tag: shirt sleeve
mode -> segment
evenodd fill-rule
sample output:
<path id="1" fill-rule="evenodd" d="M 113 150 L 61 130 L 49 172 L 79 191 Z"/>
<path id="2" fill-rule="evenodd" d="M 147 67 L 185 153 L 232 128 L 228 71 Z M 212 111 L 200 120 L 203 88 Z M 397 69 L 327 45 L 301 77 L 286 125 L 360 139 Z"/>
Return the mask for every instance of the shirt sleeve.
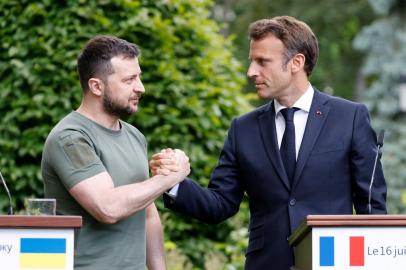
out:
<path id="1" fill-rule="evenodd" d="M 68 190 L 78 183 L 86 179 L 105 171 L 107 171 L 97 154 L 92 141 L 84 134 L 78 131 L 66 130 L 56 134 L 51 138 L 47 145 L 46 160 L 50 166 L 56 173 L 63 184 Z"/>
<path id="2" fill-rule="evenodd" d="M 179 185 L 179 183 L 177 184 L 171 188 L 168 192 L 165 192 L 166 194 L 172 198 L 176 198 L 178 193 Z"/>

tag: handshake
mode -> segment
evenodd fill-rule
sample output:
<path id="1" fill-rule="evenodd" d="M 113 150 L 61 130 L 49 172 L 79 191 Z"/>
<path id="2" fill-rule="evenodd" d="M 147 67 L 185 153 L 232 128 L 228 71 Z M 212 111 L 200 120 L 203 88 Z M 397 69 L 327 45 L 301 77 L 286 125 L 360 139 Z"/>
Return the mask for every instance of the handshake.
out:
<path id="1" fill-rule="evenodd" d="M 177 183 L 182 181 L 189 175 L 190 171 L 190 165 L 188 156 L 181 150 L 177 149 L 174 150 L 170 148 L 167 148 L 156 154 L 154 154 L 149 162 L 150 169 L 153 176 L 157 175 L 172 176 L 177 179 Z"/>

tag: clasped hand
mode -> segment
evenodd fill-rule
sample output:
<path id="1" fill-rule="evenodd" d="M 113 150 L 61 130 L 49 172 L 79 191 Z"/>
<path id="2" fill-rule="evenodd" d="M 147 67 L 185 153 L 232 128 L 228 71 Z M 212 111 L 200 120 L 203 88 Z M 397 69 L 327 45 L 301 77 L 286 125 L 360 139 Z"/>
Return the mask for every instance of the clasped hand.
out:
<path id="1" fill-rule="evenodd" d="M 181 150 L 177 149 L 174 150 L 170 148 L 160 150 L 162 151 L 153 155 L 149 163 L 150 169 L 153 175 L 168 175 L 172 173 L 176 173 L 181 175 L 184 179 L 190 172 L 190 165 L 188 156 Z"/>

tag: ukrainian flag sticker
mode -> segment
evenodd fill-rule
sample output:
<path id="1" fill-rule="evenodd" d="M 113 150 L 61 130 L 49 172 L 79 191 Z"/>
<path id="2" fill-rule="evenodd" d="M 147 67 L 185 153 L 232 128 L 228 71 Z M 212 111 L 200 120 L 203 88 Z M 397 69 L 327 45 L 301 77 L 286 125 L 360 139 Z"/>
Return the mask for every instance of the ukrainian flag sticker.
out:
<path id="1" fill-rule="evenodd" d="M 25 269 L 65 269 L 66 263 L 66 238 L 20 238 L 20 268 Z"/>

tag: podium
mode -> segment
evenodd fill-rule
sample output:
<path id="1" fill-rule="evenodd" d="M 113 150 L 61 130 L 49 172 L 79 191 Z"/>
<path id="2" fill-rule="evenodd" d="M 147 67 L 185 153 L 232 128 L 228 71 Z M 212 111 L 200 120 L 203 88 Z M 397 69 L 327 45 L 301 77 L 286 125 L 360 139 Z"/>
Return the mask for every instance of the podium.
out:
<path id="1" fill-rule="evenodd" d="M 309 215 L 302 223 L 292 234 L 289 238 L 289 244 L 294 247 L 295 261 L 295 266 L 290 269 L 294 270 L 345 270 L 358 269 L 377 270 L 388 269 L 395 270 L 406 269 L 406 215 Z"/>
<path id="2" fill-rule="evenodd" d="M 0 216 L 0 269 L 14 270 L 17 269 L 38 269 L 36 270 L 54 269 L 73 270 L 74 238 L 74 230 L 82 227 L 82 218 L 79 216 L 12 216 L 14 215 L 4 216 Z"/>

